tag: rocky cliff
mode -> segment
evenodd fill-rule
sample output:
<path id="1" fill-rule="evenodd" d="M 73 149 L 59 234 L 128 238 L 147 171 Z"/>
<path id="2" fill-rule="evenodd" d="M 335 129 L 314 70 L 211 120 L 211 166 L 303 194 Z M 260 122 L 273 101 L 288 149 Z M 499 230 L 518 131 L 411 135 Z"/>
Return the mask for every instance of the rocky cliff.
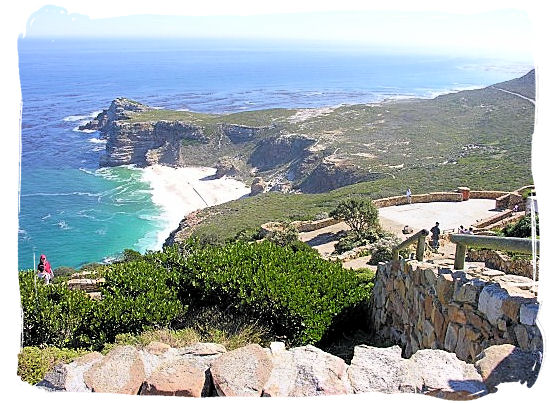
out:
<path id="1" fill-rule="evenodd" d="M 288 133 L 288 121 L 280 123 L 281 116 L 276 115 L 268 120 L 261 117 L 264 111 L 252 112 L 245 117 L 240 114 L 226 115 L 212 115 L 155 109 L 125 98 L 117 98 L 93 120 L 79 128 L 89 130 L 98 130 L 107 141 L 105 154 L 100 158 L 99 166 L 113 166 L 133 164 L 140 167 L 156 164 L 174 166 L 197 165 L 208 165 L 217 167 L 216 177 L 233 176 L 249 181 L 260 176 L 265 183 L 265 190 L 289 192 L 313 172 L 313 176 L 307 184 L 307 192 L 318 192 L 339 187 L 360 180 L 368 180 L 369 176 L 353 175 L 354 165 L 332 164 L 329 170 L 321 168 L 315 172 L 315 168 L 323 164 L 323 157 L 327 154 L 326 147 L 315 148 L 319 141 L 316 136 Z M 325 182 L 320 176 L 325 175 L 325 170 L 330 174 Z"/>
<path id="2" fill-rule="evenodd" d="M 132 164 L 143 166 L 157 163 L 174 166 L 203 165 L 220 168 L 217 176 L 232 175 L 249 182 L 256 177 L 262 177 L 268 191 L 317 193 L 364 181 L 375 181 L 382 178 L 411 178 L 424 176 L 427 170 L 433 178 L 459 178 L 462 183 L 476 183 L 479 176 L 489 174 L 498 179 L 512 170 L 527 183 L 530 172 L 531 137 L 534 125 L 535 73 L 531 71 L 523 77 L 480 89 L 442 95 L 435 98 L 311 109 L 270 109 L 227 114 L 208 114 L 185 111 L 157 109 L 123 98 L 118 98 L 93 120 L 80 128 L 98 130 L 107 141 L 106 151 L 99 164 L 105 166 Z"/>

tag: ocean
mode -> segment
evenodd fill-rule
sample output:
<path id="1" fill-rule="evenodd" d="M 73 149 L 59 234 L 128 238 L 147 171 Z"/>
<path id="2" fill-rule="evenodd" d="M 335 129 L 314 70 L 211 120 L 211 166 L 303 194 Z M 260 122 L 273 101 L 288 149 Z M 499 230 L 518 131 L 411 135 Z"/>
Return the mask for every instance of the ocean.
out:
<path id="1" fill-rule="evenodd" d="M 158 235 L 171 223 L 166 216 L 166 207 L 153 201 L 153 190 L 142 169 L 131 167 L 99 168 L 98 160 L 106 145 L 97 132 L 77 131 L 78 126 L 109 106 L 114 98 L 124 96 L 155 107 L 221 113 L 277 107 L 290 108 L 307 108 L 347 104 L 379 102 L 383 100 L 416 97 L 429 98 L 448 92 L 482 87 L 521 76 L 532 68 L 532 62 L 472 59 L 450 56 L 398 54 L 389 51 L 313 44 L 196 40 L 53 40 L 19 39 L 19 67 L 22 97 L 20 204 L 18 240 L 18 270 L 33 268 L 33 254 L 46 254 L 53 267 L 66 266 L 79 267 L 86 263 L 113 259 L 127 247 L 141 252 L 159 247 Z"/>

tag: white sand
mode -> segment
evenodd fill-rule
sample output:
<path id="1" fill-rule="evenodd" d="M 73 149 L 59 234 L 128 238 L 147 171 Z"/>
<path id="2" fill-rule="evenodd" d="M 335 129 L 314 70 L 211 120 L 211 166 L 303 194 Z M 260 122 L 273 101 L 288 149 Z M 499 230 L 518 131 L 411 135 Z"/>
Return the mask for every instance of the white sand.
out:
<path id="1" fill-rule="evenodd" d="M 175 168 L 158 165 L 154 165 L 144 168 L 142 179 L 150 184 L 152 191 L 152 201 L 163 210 L 162 218 L 167 224 L 157 236 L 157 243 L 153 249 L 160 249 L 164 241 L 168 236 L 170 232 L 178 227 L 180 221 L 188 214 L 193 211 L 240 198 L 250 193 L 250 189 L 243 183 L 234 179 L 223 177 L 219 179 L 207 179 L 215 174 L 216 169 L 208 167 L 187 167 Z"/>

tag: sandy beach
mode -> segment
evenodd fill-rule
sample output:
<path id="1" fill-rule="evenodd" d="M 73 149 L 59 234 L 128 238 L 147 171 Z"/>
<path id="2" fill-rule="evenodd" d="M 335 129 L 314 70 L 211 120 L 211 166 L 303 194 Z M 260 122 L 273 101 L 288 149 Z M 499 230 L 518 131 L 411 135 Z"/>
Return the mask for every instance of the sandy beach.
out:
<path id="1" fill-rule="evenodd" d="M 171 231 L 175 229 L 183 218 L 192 211 L 238 199 L 250 193 L 250 188 L 240 181 L 230 178 L 223 177 L 217 180 L 213 176 L 216 171 L 213 167 L 183 167 L 175 168 L 157 165 L 144 168 L 142 179 L 150 184 L 152 191 L 152 201 L 163 210 L 162 219 L 167 223 L 158 235 L 156 245 L 151 249 L 160 249 Z"/>

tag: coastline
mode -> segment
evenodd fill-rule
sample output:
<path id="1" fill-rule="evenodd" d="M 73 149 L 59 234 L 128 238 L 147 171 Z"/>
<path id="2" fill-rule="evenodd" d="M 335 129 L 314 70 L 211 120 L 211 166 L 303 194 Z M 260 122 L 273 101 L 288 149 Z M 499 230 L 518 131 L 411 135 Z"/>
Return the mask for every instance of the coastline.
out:
<path id="1" fill-rule="evenodd" d="M 142 181 L 148 183 L 151 189 L 151 198 L 153 203 L 160 208 L 162 212 L 159 218 L 162 230 L 157 232 L 154 246 L 147 246 L 148 249 L 157 250 L 161 249 L 164 242 L 171 232 L 178 227 L 181 220 L 187 215 L 195 210 L 220 204 L 246 196 L 250 193 L 250 188 L 243 183 L 232 178 L 224 177 L 218 179 L 213 177 L 217 169 L 209 167 L 171 167 L 159 165 L 154 165 L 143 168 Z"/>

